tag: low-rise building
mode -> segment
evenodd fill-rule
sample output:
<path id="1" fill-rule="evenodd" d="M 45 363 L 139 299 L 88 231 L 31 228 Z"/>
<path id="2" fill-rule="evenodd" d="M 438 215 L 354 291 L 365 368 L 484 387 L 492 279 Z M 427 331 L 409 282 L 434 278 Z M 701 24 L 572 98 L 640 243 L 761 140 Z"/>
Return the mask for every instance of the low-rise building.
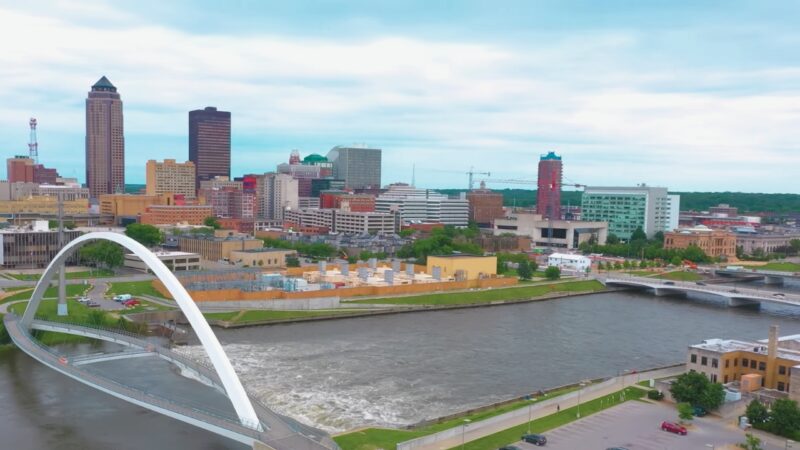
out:
<path id="1" fill-rule="evenodd" d="M 505 217 L 494 219 L 493 234 L 497 236 L 507 234 L 512 234 L 518 236 L 527 236 L 532 239 L 535 246 L 575 249 L 583 242 L 593 241 L 601 245 L 605 244 L 608 233 L 608 224 L 604 222 L 572 221 L 562 220 L 545 220 L 542 215 L 538 214 L 518 212 L 512 212 Z"/>
<path id="2" fill-rule="evenodd" d="M 664 249 L 685 249 L 691 245 L 697 246 L 708 256 L 716 258 L 721 258 L 726 260 L 735 259 L 736 255 L 736 236 L 734 233 L 722 230 L 714 230 L 702 225 L 700 225 L 690 228 L 684 228 L 678 229 L 673 232 L 664 233 Z"/>
<path id="3" fill-rule="evenodd" d="M 45 216 L 58 214 L 59 204 L 58 198 L 54 196 L 33 196 L 25 198 L 21 198 L 17 200 L 4 201 L 0 201 L 0 214 L 7 215 L 30 214 L 36 214 Z M 87 198 L 63 201 L 63 212 L 67 215 L 76 215 L 87 214 L 89 210 L 89 202 Z"/>
<path id="4" fill-rule="evenodd" d="M 485 188 L 485 182 L 482 181 L 479 189 L 472 190 L 466 194 L 469 205 L 469 220 L 474 222 L 483 227 L 491 227 L 494 221 L 505 216 L 503 205 L 503 194 Z"/>
<path id="5" fill-rule="evenodd" d="M 99 196 L 99 209 L 101 214 L 113 216 L 115 224 L 121 224 L 126 218 L 129 221 L 137 221 L 140 215 L 144 213 L 149 206 L 154 205 L 175 205 L 174 196 L 170 194 L 152 195 L 116 194 L 103 194 Z"/>
<path id="6" fill-rule="evenodd" d="M 743 254 L 748 255 L 762 254 L 765 255 L 776 252 L 779 252 L 791 246 L 791 240 L 800 240 L 800 231 L 796 230 L 785 230 L 761 231 L 751 227 L 740 227 L 735 229 L 736 246 L 740 248 Z"/>
<path id="7" fill-rule="evenodd" d="M 453 277 L 456 280 L 470 280 L 488 277 L 496 276 L 497 262 L 496 256 L 485 256 L 461 254 L 454 255 L 432 256 L 427 257 L 427 264 L 426 273 L 436 278 L 445 279 Z"/>
<path id="8" fill-rule="evenodd" d="M 200 270 L 200 255 L 195 253 L 182 252 L 178 251 L 160 251 L 153 254 L 166 265 L 168 269 L 174 272 Z M 126 267 L 142 271 L 142 272 L 151 273 L 151 269 L 134 253 L 124 255 L 124 267 Z"/>
<path id="9" fill-rule="evenodd" d="M 29 226 L 0 230 L 0 266 L 5 269 L 32 268 L 39 268 L 46 267 L 55 257 L 62 247 L 59 243 L 59 234 L 57 230 L 50 230 L 47 221 L 37 221 Z M 64 245 L 83 234 L 81 231 L 64 230 L 63 241 Z M 67 263 L 73 263 L 76 258 L 74 254 Z"/>
<path id="10" fill-rule="evenodd" d="M 263 241 L 246 235 L 239 235 L 235 234 L 226 237 L 218 236 L 200 235 L 196 234 L 194 235 L 187 235 L 179 237 L 179 247 L 180 251 L 200 254 L 202 258 L 211 261 L 230 260 L 232 251 L 239 251 L 263 248 Z"/>
<path id="11" fill-rule="evenodd" d="M 294 250 L 275 248 L 258 248 L 249 250 L 237 250 L 231 252 L 230 261 L 236 263 L 240 263 L 247 266 L 269 269 L 286 268 L 286 258 L 290 256 L 297 256 L 297 252 Z"/>
<path id="12" fill-rule="evenodd" d="M 213 215 L 213 207 L 204 205 L 149 205 L 140 216 L 140 223 L 145 224 L 155 225 L 176 224 L 203 225 L 205 219 Z"/>
<path id="13" fill-rule="evenodd" d="M 394 233 L 399 231 L 399 220 L 397 214 L 370 212 L 351 212 L 339 209 L 308 209 L 286 210 L 285 215 L 286 225 L 291 228 L 297 228 L 310 227 L 335 233 L 353 234 L 372 233 Z"/>
<path id="14" fill-rule="evenodd" d="M 725 384 L 730 382 L 741 381 L 743 377 L 757 378 L 761 387 L 790 393 L 791 399 L 800 400 L 800 393 L 795 388 L 800 372 L 800 335 L 778 337 L 778 326 L 771 326 L 769 332 L 769 338 L 765 340 L 747 341 L 724 339 L 708 339 L 699 344 L 689 346 L 687 354 L 687 370 L 703 373 L 711 381 Z"/>
<path id="15" fill-rule="evenodd" d="M 566 270 L 576 272 L 587 272 L 591 267 L 592 263 L 591 259 L 585 256 L 576 254 L 570 254 L 554 253 L 549 255 L 547 261 L 548 267 L 558 267 L 561 271 Z"/>

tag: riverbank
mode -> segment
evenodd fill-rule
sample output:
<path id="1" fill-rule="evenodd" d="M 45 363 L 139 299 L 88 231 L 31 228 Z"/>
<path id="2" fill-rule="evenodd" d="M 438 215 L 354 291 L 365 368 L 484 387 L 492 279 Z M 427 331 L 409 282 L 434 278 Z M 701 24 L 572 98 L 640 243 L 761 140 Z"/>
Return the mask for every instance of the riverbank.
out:
<path id="1" fill-rule="evenodd" d="M 409 448 L 426 448 L 432 445 L 424 442 L 437 442 L 437 448 L 449 448 L 444 444 L 455 435 L 460 435 L 463 427 L 468 427 L 470 436 L 466 441 L 473 441 L 467 448 L 488 450 L 517 441 L 525 429 L 519 430 L 520 426 L 527 427 L 528 414 L 532 414 L 534 430 L 541 432 L 566 424 L 576 419 L 577 398 L 576 390 L 583 390 L 584 401 L 580 407 L 581 413 L 586 416 L 629 400 L 644 396 L 645 389 L 637 389 L 636 384 L 641 377 L 646 377 L 650 374 L 660 374 L 683 371 L 685 365 L 681 363 L 646 370 L 640 373 L 591 380 L 587 383 L 575 383 L 446 416 L 425 421 L 399 429 L 381 428 L 363 428 L 336 435 L 333 439 L 345 450 L 370 450 L 378 448 L 395 448 L 402 442 Z M 481 424 L 494 421 L 484 432 L 480 432 Z M 410 444 L 415 440 L 419 440 L 417 444 Z M 620 397 L 621 392 L 627 393 Z M 438 438 L 433 435 L 443 436 Z"/>
<path id="2" fill-rule="evenodd" d="M 313 311 L 278 311 L 258 310 L 236 311 L 220 313 L 203 313 L 210 324 L 224 329 L 315 321 L 319 321 L 409 313 L 478 308 L 524 303 L 587 295 L 602 292 L 615 292 L 626 288 L 607 288 L 595 280 L 586 280 L 544 284 L 522 288 L 516 287 L 472 292 L 450 293 L 440 293 L 392 298 L 348 301 L 347 304 L 357 304 L 376 309 L 351 311 L 345 310 Z M 267 318 L 262 319 L 258 318 L 259 314 Z"/>

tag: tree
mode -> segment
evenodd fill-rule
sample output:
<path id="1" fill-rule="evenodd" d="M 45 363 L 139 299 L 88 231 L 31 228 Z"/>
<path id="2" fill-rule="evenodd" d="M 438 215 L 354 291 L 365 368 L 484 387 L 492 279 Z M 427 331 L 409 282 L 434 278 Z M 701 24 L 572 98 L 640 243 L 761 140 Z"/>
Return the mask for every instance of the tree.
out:
<path id="1" fill-rule="evenodd" d="M 659 231 L 654 234 L 654 240 L 659 242 L 663 244 L 664 238 L 664 233 L 663 231 Z"/>
<path id="2" fill-rule="evenodd" d="M 628 269 L 631 268 L 631 262 L 627 260 L 626 259 L 623 263 L 623 267 L 624 269 Z"/>
<path id="3" fill-rule="evenodd" d="M 618 236 L 613 233 L 609 233 L 607 236 L 606 241 L 606 245 L 615 245 L 620 243 L 620 240 Z"/>
<path id="4" fill-rule="evenodd" d="M 744 443 L 740 443 L 738 446 L 746 450 L 763 450 L 763 447 L 761 446 L 761 442 L 760 438 L 756 437 L 749 433 L 746 436 L 746 440 Z"/>
<path id="5" fill-rule="evenodd" d="M 769 417 L 769 413 L 767 409 L 761 402 L 754 398 L 748 405 L 746 411 L 746 415 L 750 423 L 755 426 L 766 422 Z"/>
<path id="6" fill-rule="evenodd" d="M 614 264 L 614 269 L 617 270 L 621 270 L 623 266 L 621 265 L 623 264 L 618 261 L 617 260 Z"/>
<path id="7" fill-rule="evenodd" d="M 80 259 L 89 263 L 95 266 L 104 266 L 109 269 L 113 269 L 122 265 L 124 260 L 124 256 L 122 247 L 115 243 L 107 241 L 97 241 L 81 247 L 78 253 Z"/>
<path id="8" fill-rule="evenodd" d="M 800 430 L 800 410 L 796 401 L 785 399 L 778 399 L 773 403 L 770 416 L 771 420 L 770 427 L 772 432 L 782 436 L 792 438 L 797 431 Z"/>
<path id="9" fill-rule="evenodd" d="M 216 230 L 221 228 L 221 224 L 219 222 L 216 218 L 217 217 L 210 216 L 205 218 L 203 224 L 208 227 L 212 228 Z"/>
<path id="10" fill-rule="evenodd" d="M 699 406 L 708 411 L 716 410 L 718 408 L 723 404 L 725 397 L 725 393 L 722 384 L 709 382 L 701 393 L 701 394 L 695 405 Z"/>
<path id="11" fill-rule="evenodd" d="M 293 255 L 290 255 L 286 257 L 286 263 L 287 267 L 300 267 L 300 263 L 298 257 Z"/>
<path id="12" fill-rule="evenodd" d="M 560 278 L 560 276 L 561 272 L 559 268 L 555 266 L 551 266 L 546 269 L 545 270 L 544 274 L 547 279 L 552 280 L 556 280 Z"/>
<path id="13" fill-rule="evenodd" d="M 647 261 L 643 260 L 641 260 L 639 264 L 639 268 L 641 269 L 645 269 L 649 266 L 648 265 Z"/>
<path id="14" fill-rule="evenodd" d="M 152 225 L 133 223 L 126 226 L 125 234 L 129 237 L 137 241 L 147 247 L 152 247 L 162 243 L 162 235 L 159 229 Z"/>
<path id="15" fill-rule="evenodd" d="M 630 241 L 645 241 L 647 240 L 647 236 L 645 232 L 643 230 L 641 226 L 636 228 L 636 229 L 631 235 Z"/>
<path id="16" fill-rule="evenodd" d="M 678 416 L 681 422 L 693 420 L 693 408 L 691 404 L 687 402 L 682 402 L 677 404 L 677 408 Z"/>
<path id="17" fill-rule="evenodd" d="M 682 251 L 683 260 L 684 259 L 697 263 L 706 261 L 709 259 L 702 249 L 695 245 L 690 245 Z"/>
<path id="18" fill-rule="evenodd" d="M 791 239 L 789 243 L 793 253 L 796 254 L 800 253 L 800 239 Z"/>
<path id="19" fill-rule="evenodd" d="M 678 266 L 682 265 L 682 261 L 680 257 L 676 255 L 670 260 L 670 264 L 671 264 L 674 266 Z"/>
<path id="20" fill-rule="evenodd" d="M 525 280 L 529 280 L 532 278 L 533 272 L 530 265 L 527 260 L 524 260 L 519 263 L 517 271 L 519 278 Z"/>
<path id="21" fill-rule="evenodd" d="M 685 402 L 694 405 L 698 404 L 703 393 L 711 382 L 702 373 L 691 371 L 679 376 L 672 384 L 669 391 L 677 402 Z"/>

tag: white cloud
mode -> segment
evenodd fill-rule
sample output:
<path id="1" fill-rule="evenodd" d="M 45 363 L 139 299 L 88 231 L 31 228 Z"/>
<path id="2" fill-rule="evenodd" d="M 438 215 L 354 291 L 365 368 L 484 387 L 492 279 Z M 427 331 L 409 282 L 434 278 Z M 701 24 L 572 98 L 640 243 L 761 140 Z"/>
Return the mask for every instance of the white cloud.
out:
<path id="1" fill-rule="evenodd" d="M 797 152 L 800 92 L 770 88 L 769 82 L 790 83 L 797 78 L 800 68 L 784 67 L 744 71 L 702 70 L 678 67 L 669 72 L 631 64 L 639 39 L 635 33 L 588 33 L 516 45 L 437 41 L 397 35 L 350 40 L 300 39 L 268 34 L 246 36 L 198 35 L 156 25 L 102 5 L 90 12 L 69 2 L 56 3 L 58 13 L 47 16 L 27 11 L 0 9 L 0 41 L 22 43 L 6 46 L 0 57 L 0 146 L 17 146 L 28 116 L 39 115 L 49 134 L 69 137 L 71 147 L 79 146 L 84 127 L 83 99 L 93 81 L 106 74 L 118 87 L 125 102 L 129 179 L 141 179 L 146 158 L 185 157 L 186 148 L 164 149 L 157 136 L 173 144 L 186 134 L 187 110 L 213 105 L 233 112 L 235 133 L 248 137 L 248 147 L 274 151 L 302 148 L 318 152 L 336 144 L 364 141 L 385 147 L 385 181 L 410 178 L 410 166 L 415 160 L 420 170 L 446 165 L 454 174 L 428 178 L 435 186 L 464 184 L 456 173 L 475 165 L 503 177 L 534 178 L 537 155 L 551 149 L 563 154 L 569 177 L 583 183 L 603 183 L 612 175 L 616 183 L 656 182 L 680 189 L 728 189 L 782 191 L 793 179 L 786 167 L 800 162 Z M 264 164 L 259 170 L 271 170 L 275 162 L 258 155 L 234 155 L 234 162 Z M 691 89 L 695 86 L 748 86 L 748 94 Z M 758 163 L 769 180 L 746 177 Z M 721 168 L 727 172 L 718 177 L 698 177 L 699 173 Z M 114 26 L 98 26 L 98 21 L 107 15 Z M 55 162 L 77 164 L 64 155 Z M 688 87 L 683 90 L 662 88 L 671 85 Z"/>

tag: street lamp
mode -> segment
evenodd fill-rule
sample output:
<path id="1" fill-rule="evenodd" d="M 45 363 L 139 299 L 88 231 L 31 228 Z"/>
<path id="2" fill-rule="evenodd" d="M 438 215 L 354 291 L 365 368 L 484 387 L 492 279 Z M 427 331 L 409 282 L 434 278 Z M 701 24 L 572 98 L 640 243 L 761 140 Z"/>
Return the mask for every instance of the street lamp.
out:
<path id="1" fill-rule="evenodd" d="M 528 425 L 527 434 L 531 434 L 531 429 L 532 413 L 532 409 L 533 401 L 529 399 L 528 416 Z"/>
<path id="2" fill-rule="evenodd" d="M 583 383 L 582 381 L 579 385 L 580 388 L 578 392 L 578 396 L 577 413 L 577 418 L 581 418 L 580 413 L 581 395 L 582 391 L 585 385 L 584 381 Z"/>
<path id="3" fill-rule="evenodd" d="M 464 449 L 465 443 L 465 430 L 467 426 L 470 421 L 470 419 L 463 419 L 464 425 L 462 425 L 462 447 L 461 445 L 462 450 Z"/>

